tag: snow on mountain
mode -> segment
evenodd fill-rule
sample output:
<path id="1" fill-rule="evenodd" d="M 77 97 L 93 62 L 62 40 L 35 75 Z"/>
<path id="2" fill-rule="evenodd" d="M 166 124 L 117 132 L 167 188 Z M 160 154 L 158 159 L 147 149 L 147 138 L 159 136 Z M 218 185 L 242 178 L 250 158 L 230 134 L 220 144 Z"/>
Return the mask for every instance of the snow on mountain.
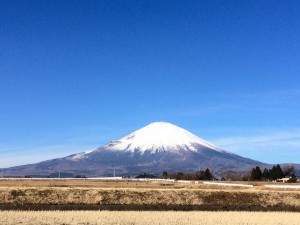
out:
<path id="1" fill-rule="evenodd" d="M 185 149 L 189 149 L 193 151 L 196 151 L 195 145 L 201 145 L 215 150 L 220 151 L 221 149 L 203 140 L 189 132 L 181 128 L 170 123 L 164 122 L 157 122 L 149 124 L 149 125 L 134 132 L 116 142 L 112 142 L 104 146 L 108 149 L 117 150 L 122 150 L 133 151 L 137 149 L 142 152 L 149 151 L 164 150 L 168 150 Z"/>
<path id="2" fill-rule="evenodd" d="M 88 154 L 93 152 L 97 150 L 99 148 L 95 148 L 91 150 L 90 150 L 80 153 L 73 155 L 70 157 L 69 158 L 73 160 L 78 160 L 83 158 Z"/>
<path id="3" fill-rule="evenodd" d="M 188 131 L 170 123 L 164 122 L 154 122 L 124 137 L 119 140 L 110 142 L 104 146 L 82 153 L 77 154 L 70 157 L 74 160 L 78 160 L 85 157 L 90 153 L 99 150 L 103 149 L 115 151 L 128 151 L 132 152 L 137 151 L 143 153 L 146 151 L 154 152 L 159 151 L 173 151 L 183 150 L 192 151 L 196 152 L 199 148 L 208 148 L 220 152 L 225 152 L 225 151 L 212 144 L 211 144 L 189 132 Z"/>

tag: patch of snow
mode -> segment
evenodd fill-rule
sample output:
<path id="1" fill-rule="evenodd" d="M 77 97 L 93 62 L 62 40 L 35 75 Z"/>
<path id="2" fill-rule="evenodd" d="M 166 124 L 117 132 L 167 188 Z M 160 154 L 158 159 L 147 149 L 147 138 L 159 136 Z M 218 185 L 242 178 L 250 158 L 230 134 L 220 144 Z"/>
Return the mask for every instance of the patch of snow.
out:
<path id="1" fill-rule="evenodd" d="M 90 150 L 80 153 L 76 154 L 72 156 L 67 157 L 67 159 L 75 161 L 85 158 L 87 157 L 85 156 L 92 152 L 96 151 L 98 148 L 93 148 L 95 149 Z"/>

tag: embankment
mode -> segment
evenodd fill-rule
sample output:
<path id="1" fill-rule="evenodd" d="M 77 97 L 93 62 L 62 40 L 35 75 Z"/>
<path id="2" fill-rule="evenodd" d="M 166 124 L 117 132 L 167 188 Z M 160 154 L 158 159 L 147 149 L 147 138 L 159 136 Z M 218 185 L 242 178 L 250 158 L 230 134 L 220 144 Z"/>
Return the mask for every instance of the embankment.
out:
<path id="1" fill-rule="evenodd" d="M 86 188 L 58 188 L 0 188 L 0 209 L 45 210 L 84 210 L 88 209 L 113 210 L 244 210 L 267 211 L 295 211 L 300 212 L 300 192 L 294 191 L 240 190 L 190 189 L 181 189 L 177 190 L 171 189 L 132 189 L 120 188 L 116 189 Z"/>

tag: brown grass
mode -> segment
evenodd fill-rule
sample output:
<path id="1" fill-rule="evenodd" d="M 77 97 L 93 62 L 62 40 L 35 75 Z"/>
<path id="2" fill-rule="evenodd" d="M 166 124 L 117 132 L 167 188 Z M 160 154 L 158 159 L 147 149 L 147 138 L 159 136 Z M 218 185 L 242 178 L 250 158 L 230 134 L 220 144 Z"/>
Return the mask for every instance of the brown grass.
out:
<path id="1" fill-rule="evenodd" d="M 221 210 L 281 210 L 300 211 L 300 191 L 290 191 L 266 190 L 261 186 L 249 189 L 245 188 L 229 187 L 217 187 L 200 184 L 172 184 L 172 186 L 165 186 L 161 183 L 155 182 L 137 182 L 115 181 L 111 182 L 99 181 L 16 181 L 9 182 L 0 182 L 0 209 L 87 209 L 143 209 L 152 210 L 180 209 Z"/>
<path id="2" fill-rule="evenodd" d="M 199 189 L 238 189 L 238 187 L 220 187 L 209 185 L 204 185 L 200 180 L 198 184 L 175 183 L 169 182 L 148 181 L 138 182 L 140 181 L 123 180 L 113 181 L 97 180 L 0 180 L 0 187 L 81 187 L 104 188 L 145 188 L 154 189 L 152 188 L 158 189 L 163 188 L 161 189 L 169 188 L 180 189 L 184 188 Z M 254 189 L 265 189 L 263 185 L 270 184 L 275 184 L 271 182 L 253 182 L 233 181 L 227 182 L 217 181 L 223 183 L 235 183 L 250 184 L 254 185 Z M 300 185 L 300 184 L 292 184 L 295 185 Z M 275 183 L 278 184 L 283 184 L 281 183 Z M 293 189 L 290 190 L 293 191 Z"/>
<path id="3" fill-rule="evenodd" d="M 81 188 L 2 188 L 0 191 L 0 204 L 5 205 L 82 205 L 135 205 L 142 206 L 146 205 L 157 206 L 195 206 L 205 209 L 247 209 L 272 208 L 298 210 L 300 209 L 300 192 L 261 191 L 239 190 L 213 190 L 203 189 L 201 190 L 189 189 L 133 189 L 117 188 L 119 189 Z"/>
<path id="4" fill-rule="evenodd" d="M 0 211 L 1 225 L 8 225 L 22 224 L 31 225 L 38 225 L 42 224 L 53 225 L 110 225 L 114 224 L 133 225 L 151 225 L 155 224 L 174 225 L 172 224 L 193 225 L 199 224 L 208 225 L 213 225 L 217 224 L 228 225 L 277 225 L 299 225 L 300 217 L 300 213 L 274 212 L 198 212 L 166 211 L 162 212 L 152 211 L 124 211 L 120 212 L 112 211 L 33 211 Z"/>

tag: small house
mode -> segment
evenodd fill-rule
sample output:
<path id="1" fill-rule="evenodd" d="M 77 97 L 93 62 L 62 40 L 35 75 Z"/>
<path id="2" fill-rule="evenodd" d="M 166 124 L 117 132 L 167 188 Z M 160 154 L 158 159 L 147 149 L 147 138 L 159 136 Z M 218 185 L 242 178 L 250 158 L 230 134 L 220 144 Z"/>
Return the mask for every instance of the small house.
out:
<path id="1" fill-rule="evenodd" d="M 277 182 L 281 182 L 285 183 L 289 181 L 292 177 L 284 177 L 286 178 L 277 179 Z"/>

